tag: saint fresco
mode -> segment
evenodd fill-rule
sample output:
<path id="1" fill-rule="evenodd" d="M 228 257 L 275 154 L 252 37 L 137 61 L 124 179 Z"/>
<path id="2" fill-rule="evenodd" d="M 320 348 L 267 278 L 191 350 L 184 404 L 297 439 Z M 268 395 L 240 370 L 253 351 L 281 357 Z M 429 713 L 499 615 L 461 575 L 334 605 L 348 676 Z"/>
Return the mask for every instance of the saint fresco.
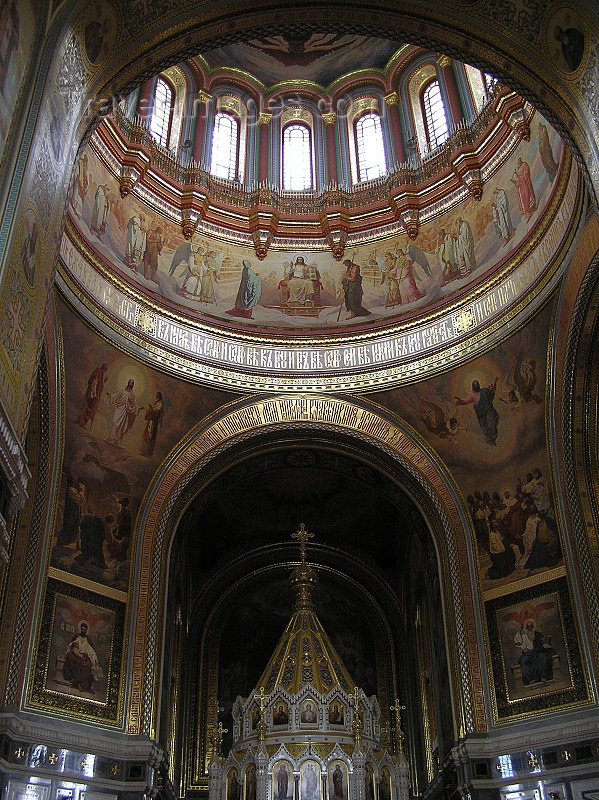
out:
<path id="1" fill-rule="evenodd" d="M 557 524 L 545 434 L 545 416 L 546 355 L 552 307 L 547 306 L 526 327 L 486 354 L 464 366 L 421 383 L 379 394 L 375 398 L 405 419 L 435 448 L 460 487 L 470 513 L 475 533 L 481 583 L 484 592 L 495 591 L 515 581 L 524 580 L 563 564 L 561 541 Z"/>
<path id="2" fill-rule="evenodd" d="M 107 680 L 110 670 L 110 666 L 114 620 L 114 612 L 87 604 L 75 599 L 58 594 L 55 599 L 54 622 L 50 652 L 50 659 L 46 682 L 47 689 L 94 702 L 105 703 L 107 699 Z"/>
<path id="3" fill-rule="evenodd" d="M 564 705 L 585 702 L 588 690 L 583 668 L 566 578 L 562 577 L 485 603 L 486 617 L 488 629 L 495 700 L 495 713 L 499 719 L 513 718 L 518 715 L 554 708 Z"/>
<path id="4" fill-rule="evenodd" d="M 481 202 L 469 197 L 422 227 L 415 242 L 404 234 L 346 249 L 344 258 L 337 262 L 329 250 L 288 252 L 269 250 L 263 262 L 257 259 L 253 247 L 223 242 L 197 232 L 186 242 L 179 227 L 140 202 L 134 192 L 121 200 L 118 185 L 90 146 L 81 158 L 72 188 L 70 210 L 73 221 L 95 252 L 119 275 L 160 302 L 222 322 L 266 329 L 335 329 L 416 315 L 464 292 L 510 259 L 543 215 L 553 191 L 564 150 L 562 140 L 540 115 L 534 114 L 531 142 L 522 141 L 486 185 Z"/>
<path id="5" fill-rule="evenodd" d="M 118 724 L 122 714 L 119 692 L 122 662 L 125 609 L 125 604 L 115 599 L 99 595 L 78 586 L 66 584 L 50 577 L 46 583 L 41 626 L 42 632 L 35 651 L 33 679 L 29 687 L 29 701 L 33 706 L 54 712 L 68 710 L 71 714 L 113 725 Z"/>
<path id="6" fill-rule="evenodd" d="M 109 345 L 82 324 L 76 316 L 62 307 L 65 359 L 65 445 L 59 507 L 51 563 L 56 568 L 123 591 L 127 589 L 136 513 L 154 472 L 172 447 L 205 415 L 233 397 L 210 389 L 190 389 L 189 385 L 144 366 Z"/>

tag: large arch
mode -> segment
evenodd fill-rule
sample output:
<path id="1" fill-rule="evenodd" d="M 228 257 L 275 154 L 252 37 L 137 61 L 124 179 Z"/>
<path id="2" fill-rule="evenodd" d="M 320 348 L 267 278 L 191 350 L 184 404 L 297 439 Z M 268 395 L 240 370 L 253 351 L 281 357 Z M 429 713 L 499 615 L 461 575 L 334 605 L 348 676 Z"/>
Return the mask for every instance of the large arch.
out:
<path id="1" fill-rule="evenodd" d="M 475 626 L 467 625 L 465 620 L 475 618 L 478 612 L 472 581 L 472 545 L 470 523 L 454 483 L 432 452 L 407 425 L 399 423 L 374 404 L 362 401 L 313 394 L 298 398 L 267 396 L 234 402 L 210 417 L 184 439 L 163 465 L 147 493 L 138 516 L 137 570 L 132 595 L 136 598 L 131 618 L 132 667 L 127 708 L 128 732 L 154 737 L 157 725 L 160 654 L 164 636 L 164 601 L 168 579 L 167 562 L 173 534 L 186 506 L 219 469 L 236 458 L 239 450 L 244 453 L 261 446 L 268 435 L 287 437 L 308 432 L 321 439 L 340 434 L 346 445 L 352 445 L 365 460 L 386 462 L 407 493 L 412 496 L 428 523 L 437 549 L 447 617 L 447 639 L 452 670 L 457 736 L 489 728 L 483 698 L 482 656 Z"/>

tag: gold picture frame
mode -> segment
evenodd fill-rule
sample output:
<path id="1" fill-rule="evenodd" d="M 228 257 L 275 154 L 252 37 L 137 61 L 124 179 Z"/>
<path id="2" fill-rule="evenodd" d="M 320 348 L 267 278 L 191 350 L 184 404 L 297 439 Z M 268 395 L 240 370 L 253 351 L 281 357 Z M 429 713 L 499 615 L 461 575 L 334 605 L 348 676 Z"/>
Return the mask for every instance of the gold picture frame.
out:
<path id="1" fill-rule="evenodd" d="M 42 616 L 33 657 L 34 667 L 28 694 L 28 706 L 48 711 L 119 726 L 122 721 L 122 695 L 121 691 L 122 647 L 124 633 L 125 603 L 49 577 L 46 587 Z"/>

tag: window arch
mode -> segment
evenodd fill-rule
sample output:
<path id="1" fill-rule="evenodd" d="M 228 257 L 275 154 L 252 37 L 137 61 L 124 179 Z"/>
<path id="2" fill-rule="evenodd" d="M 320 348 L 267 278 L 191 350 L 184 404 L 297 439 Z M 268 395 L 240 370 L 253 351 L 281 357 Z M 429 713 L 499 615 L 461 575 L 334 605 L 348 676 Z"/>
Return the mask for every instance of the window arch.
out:
<path id="1" fill-rule="evenodd" d="M 289 191 L 299 191 L 308 190 L 313 187 L 312 166 L 312 140 L 310 128 L 305 124 L 293 122 L 287 125 L 283 130 L 282 155 L 282 177 L 283 189 Z"/>
<path id="2" fill-rule="evenodd" d="M 380 115 L 372 111 L 358 118 L 355 124 L 355 140 L 358 180 L 363 181 L 374 179 L 386 173 L 386 163 L 381 120 Z"/>
<path id="3" fill-rule="evenodd" d="M 239 179 L 239 154 L 240 124 L 239 120 L 234 114 L 220 110 L 215 116 L 212 139 L 210 173 L 214 176 L 231 180 Z"/>
<path id="4" fill-rule="evenodd" d="M 154 98 L 150 123 L 150 132 L 162 146 L 167 147 L 169 139 L 172 116 L 174 95 L 173 91 L 169 84 L 162 78 L 158 77 L 154 94 Z"/>
<path id="5" fill-rule="evenodd" d="M 422 93 L 422 100 L 423 112 L 427 141 L 430 149 L 434 149 L 445 141 L 449 135 L 449 127 L 439 81 L 435 79 L 426 85 Z"/>

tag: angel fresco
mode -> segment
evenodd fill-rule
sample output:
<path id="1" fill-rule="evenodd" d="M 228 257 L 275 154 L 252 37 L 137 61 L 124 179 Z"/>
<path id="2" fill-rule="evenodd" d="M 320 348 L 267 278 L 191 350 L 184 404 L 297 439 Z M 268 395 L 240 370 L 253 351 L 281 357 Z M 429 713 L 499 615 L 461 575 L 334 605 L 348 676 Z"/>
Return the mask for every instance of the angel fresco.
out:
<path id="1" fill-rule="evenodd" d="M 541 403 L 542 399 L 539 395 L 534 392 L 537 383 L 536 366 L 536 359 L 532 358 L 524 358 L 521 351 L 514 358 L 508 374 L 504 380 L 504 386 L 507 390 L 507 396 L 497 398 L 507 404 L 520 404 L 532 402 Z"/>
<path id="2" fill-rule="evenodd" d="M 455 443 L 455 435 L 461 428 L 460 424 L 454 414 L 449 415 L 441 406 L 425 397 L 420 400 L 420 419 L 423 423 L 428 431 L 442 439 L 447 439 Z"/>

